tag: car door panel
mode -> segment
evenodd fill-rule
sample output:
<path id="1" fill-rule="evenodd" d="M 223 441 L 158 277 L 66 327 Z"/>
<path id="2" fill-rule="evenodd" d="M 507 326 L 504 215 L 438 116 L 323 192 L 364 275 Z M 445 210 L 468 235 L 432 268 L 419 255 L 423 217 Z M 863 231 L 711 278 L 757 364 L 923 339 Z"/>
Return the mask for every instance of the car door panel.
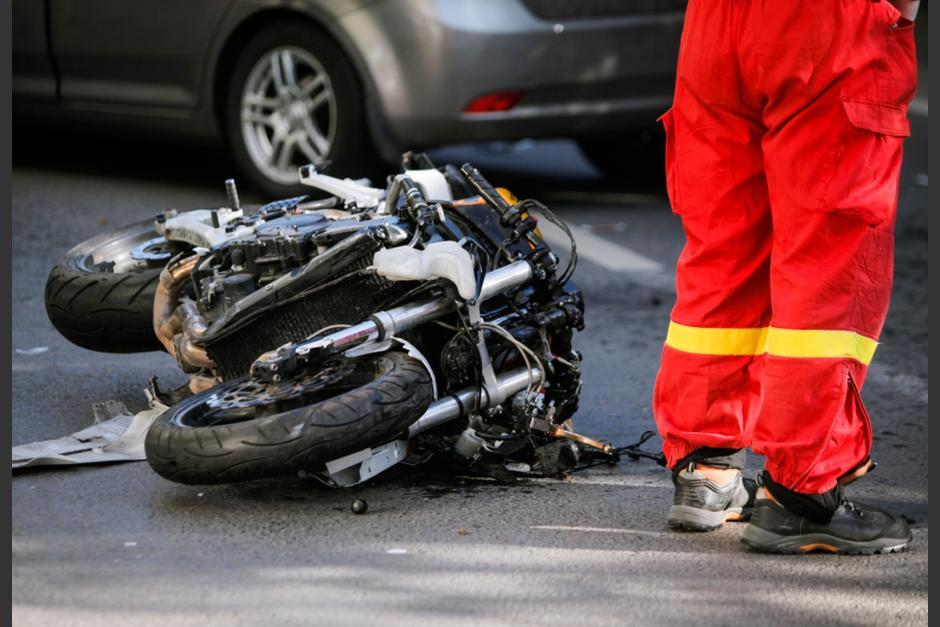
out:
<path id="1" fill-rule="evenodd" d="M 48 52 L 45 12 L 46 3 L 39 0 L 13 0 L 12 40 L 12 68 L 13 78 L 12 85 L 13 97 L 18 100 L 54 101 L 56 94 L 56 80 L 54 68 Z"/>
<path id="2" fill-rule="evenodd" d="M 191 111 L 198 105 L 204 60 L 211 38 L 232 0 L 50 0 L 52 44 L 61 77 L 61 98 L 64 104 L 93 106 L 97 104 L 128 105 Z"/>

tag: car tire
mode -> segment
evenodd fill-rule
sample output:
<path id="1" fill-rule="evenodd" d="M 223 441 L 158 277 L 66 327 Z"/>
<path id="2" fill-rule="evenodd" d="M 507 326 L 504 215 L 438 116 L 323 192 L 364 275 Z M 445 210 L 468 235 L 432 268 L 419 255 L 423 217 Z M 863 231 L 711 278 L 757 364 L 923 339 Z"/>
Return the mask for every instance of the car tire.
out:
<path id="1" fill-rule="evenodd" d="M 314 25 L 294 22 L 279 22 L 267 26 L 247 41 L 234 63 L 225 93 L 224 127 L 227 141 L 240 174 L 256 190 L 274 198 L 310 193 L 310 188 L 299 183 L 299 165 L 329 162 L 328 173 L 335 176 L 358 178 L 371 169 L 374 158 L 366 123 L 363 91 L 353 67 L 334 40 Z M 297 69 L 297 81 L 303 80 L 301 69 L 308 69 L 307 84 L 315 83 L 320 71 L 326 79 L 306 100 L 308 104 L 326 90 L 331 90 L 333 99 L 306 117 L 311 124 L 324 123 L 322 107 L 327 107 L 334 119 L 325 123 L 333 125 L 332 137 L 326 137 L 330 145 L 320 159 L 312 159 L 297 147 L 294 163 L 286 171 L 297 167 L 297 182 L 277 181 L 259 160 L 266 146 L 258 131 L 251 131 L 243 117 L 247 89 L 257 101 L 268 98 L 254 90 L 264 72 L 265 59 L 271 59 L 278 50 L 290 52 Z M 298 124 L 302 116 L 288 105 L 297 107 L 302 98 L 282 96 L 278 121 L 288 120 Z M 273 73 L 271 70 L 270 89 L 275 92 Z"/>
<path id="2" fill-rule="evenodd" d="M 590 163 L 608 180 L 648 186 L 661 187 L 664 182 L 665 144 L 662 129 L 657 126 L 611 136 L 589 136 L 578 139 L 578 146 Z"/>

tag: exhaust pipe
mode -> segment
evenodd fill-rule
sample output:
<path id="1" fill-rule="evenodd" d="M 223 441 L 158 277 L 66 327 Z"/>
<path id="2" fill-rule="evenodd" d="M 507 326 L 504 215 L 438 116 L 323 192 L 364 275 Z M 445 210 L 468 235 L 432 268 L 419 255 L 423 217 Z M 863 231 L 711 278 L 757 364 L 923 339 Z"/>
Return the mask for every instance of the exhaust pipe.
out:
<path id="1" fill-rule="evenodd" d="M 153 315 L 153 324 L 154 332 L 166 351 L 175 357 L 176 353 L 173 337 L 181 331 L 179 320 L 174 314 L 179 303 L 179 298 L 184 283 L 190 276 L 198 260 L 198 256 L 194 255 L 167 265 L 161 272 L 155 293 Z"/>
<path id="2" fill-rule="evenodd" d="M 199 260 L 198 255 L 193 255 L 166 266 L 161 273 L 155 293 L 153 315 L 153 327 L 156 336 L 166 351 L 182 365 L 194 370 L 214 368 L 215 364 L 207 355 L 204 349 L 195 344 L 208 327 L 192 300 L 181 301 L 182 289 Z"/>

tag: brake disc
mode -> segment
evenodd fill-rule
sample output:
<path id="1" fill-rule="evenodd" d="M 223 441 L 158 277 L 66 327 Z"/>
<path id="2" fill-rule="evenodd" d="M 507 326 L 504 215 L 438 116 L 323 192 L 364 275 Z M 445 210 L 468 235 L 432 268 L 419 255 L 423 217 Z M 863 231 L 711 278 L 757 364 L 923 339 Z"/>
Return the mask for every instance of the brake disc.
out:
<path id="1" fill-rule="evenodd" d="M 326 365 L 313 374 L 303 374 L 275 383 L 270 383 L 250 378 L 235 382 L 210 395 L 205 404 L 205 415 L 216 423 L 262 416 L 294 408 L 322 400 L 323 396 L 318 393 L 337 385 L 351 374 L 355 367 L 349 360 Z"/>

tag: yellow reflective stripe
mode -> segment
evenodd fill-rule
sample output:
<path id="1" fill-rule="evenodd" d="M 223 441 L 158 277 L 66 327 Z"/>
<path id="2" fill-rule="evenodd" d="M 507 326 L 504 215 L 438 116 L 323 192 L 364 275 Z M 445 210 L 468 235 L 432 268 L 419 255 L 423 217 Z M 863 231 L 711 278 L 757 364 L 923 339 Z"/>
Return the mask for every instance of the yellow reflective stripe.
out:
<path id="1" fill-rule="evenodd" d="M 684 352 L 711 355 L 757 355 L 766 353 L 777 356 L 799 358 L 850 358 L 866 365 L 870 363 L 877 347 L 876 341 L 851 331 L 835 330 L 797 330 L 772 327 L 752 328 L 716 328 L 694 327 L 670 322 L 665 345 Z"/>
<path id="2" fill-rule="evenodd" d="M 758 328 L 715 328 L 695 327 L 683 325 L 674 322 L 670 322 L 665 344 L 673 348 L 684 352 L 713 355 L 755 355 L 765 352 L 768 327 Z"/>
<path id="3" fill-rule="evenodd" d="M 794 330 L 771 327 L 768 336 L 767 353 L 776 356 L 800 358 L 851 358 L 865 365 L 871 362 L 878 344 L 876 341 L 851 331 L 837 330 Z"/>

